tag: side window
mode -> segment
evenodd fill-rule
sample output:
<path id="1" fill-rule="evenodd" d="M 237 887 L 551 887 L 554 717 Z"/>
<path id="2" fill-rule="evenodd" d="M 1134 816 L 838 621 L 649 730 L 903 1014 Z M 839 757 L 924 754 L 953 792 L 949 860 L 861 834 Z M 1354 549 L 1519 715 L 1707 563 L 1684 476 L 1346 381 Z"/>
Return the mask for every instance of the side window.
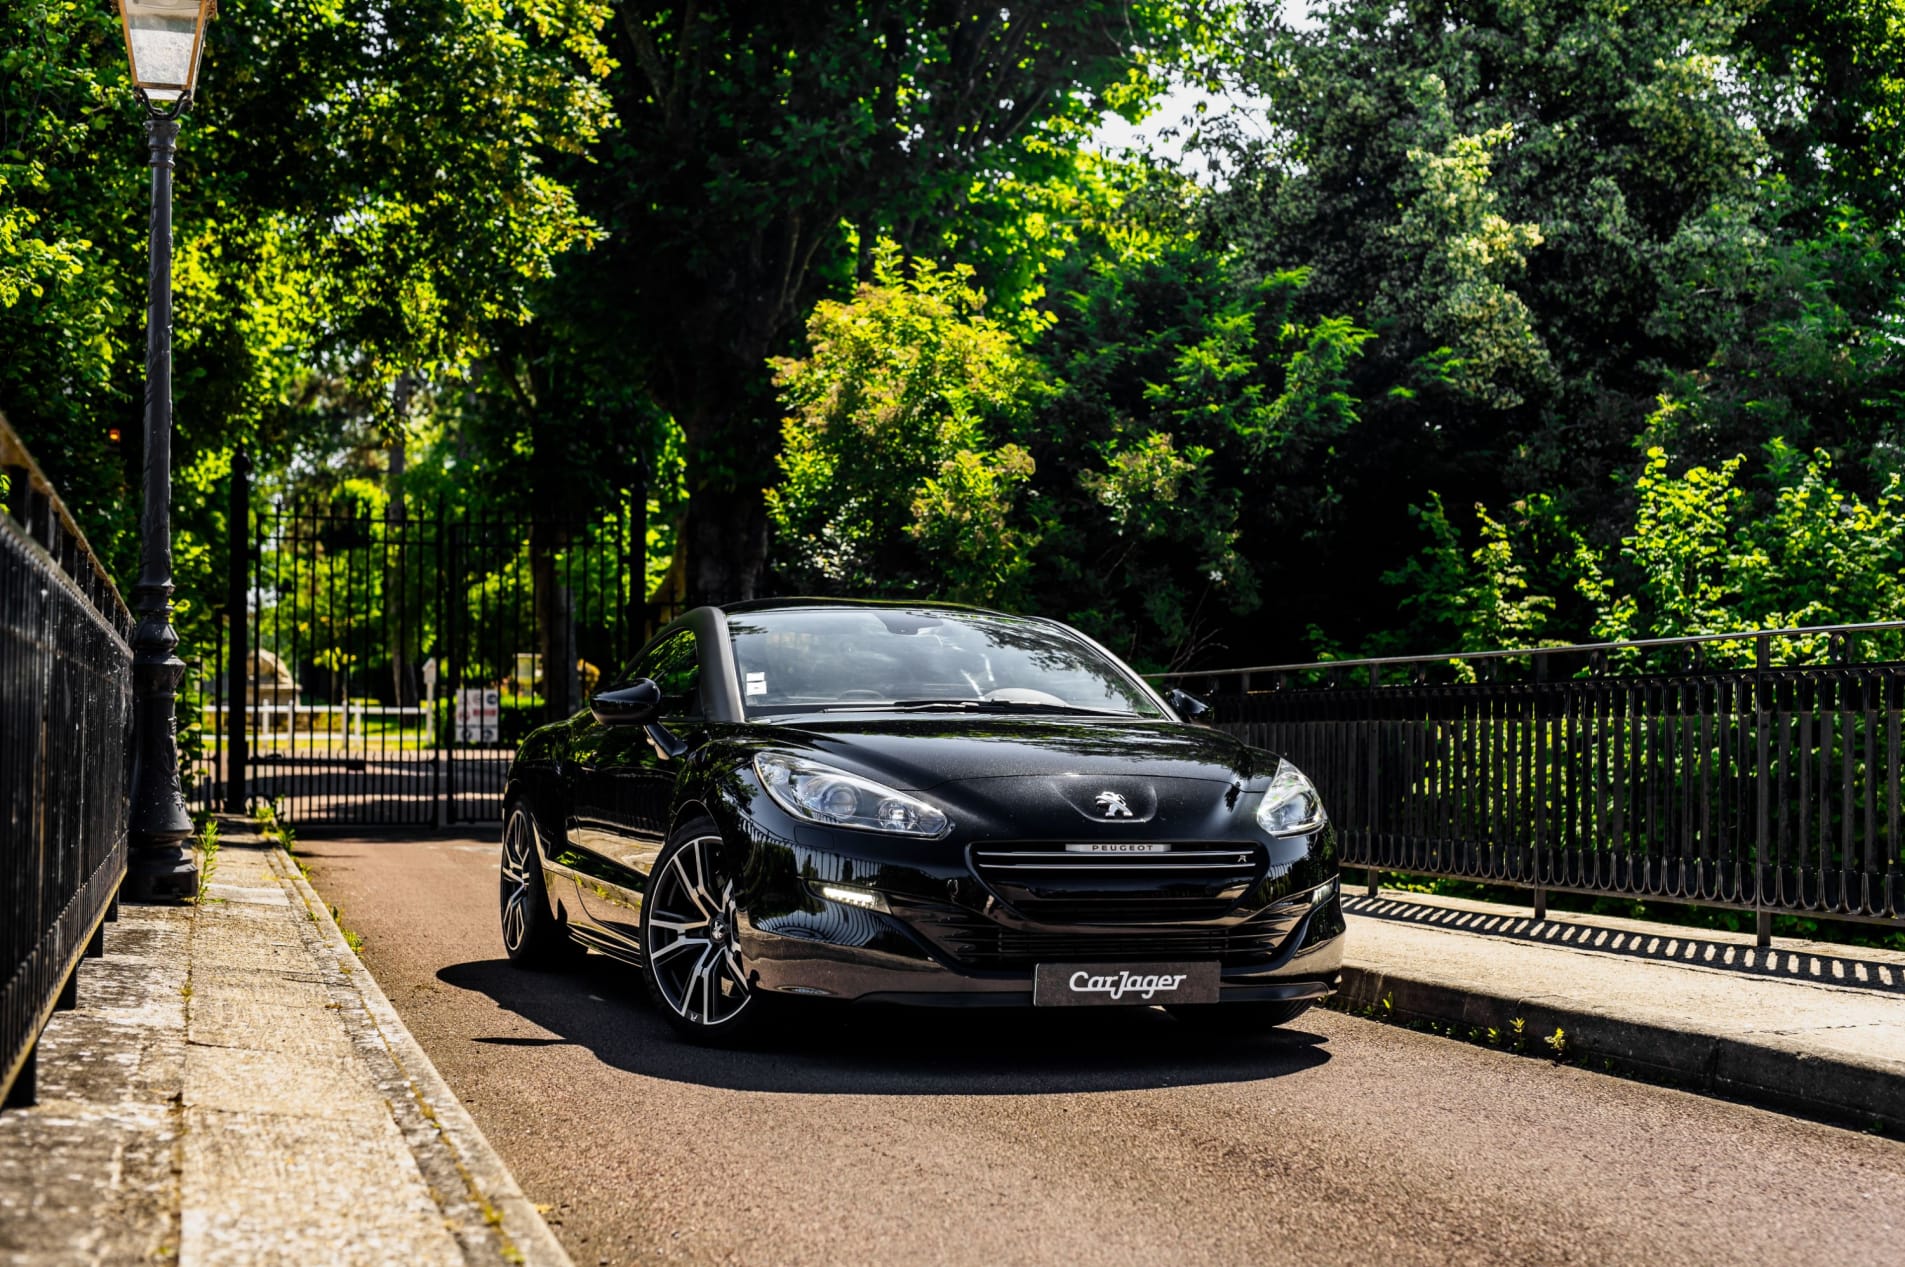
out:
<path id="1" fill-rule="evenodd" d="M 636 661 L 632 675 L 652 679 L 661 687 L 663 698 L 660 715 L 664 717 L 700 717 L 702 712 L 699 690 L 699 671 L 695 635 L 685 629 L 651 648 Z"/>

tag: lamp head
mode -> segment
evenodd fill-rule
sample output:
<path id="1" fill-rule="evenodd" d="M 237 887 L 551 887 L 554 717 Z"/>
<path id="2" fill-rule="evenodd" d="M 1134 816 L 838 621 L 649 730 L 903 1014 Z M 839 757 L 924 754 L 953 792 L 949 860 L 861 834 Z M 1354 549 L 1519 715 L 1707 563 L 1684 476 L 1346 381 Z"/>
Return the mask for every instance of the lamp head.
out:
<path id="1" fill-rule="evenodd" d="M 174 111 L 188 104 L 196 85 L 206 26 L 215 14 L 217 0 L 118 0 L 127 46 L 133 85 L 153 110 L 175 102 Z"/>

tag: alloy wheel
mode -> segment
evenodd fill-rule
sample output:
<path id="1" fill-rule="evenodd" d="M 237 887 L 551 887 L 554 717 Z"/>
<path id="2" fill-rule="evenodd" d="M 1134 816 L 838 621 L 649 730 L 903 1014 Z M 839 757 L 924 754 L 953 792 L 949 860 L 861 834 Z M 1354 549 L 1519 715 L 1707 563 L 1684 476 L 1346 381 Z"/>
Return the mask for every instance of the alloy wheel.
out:
<path id="1" fill-rule="evenodd" d="M 732 1021 L 748 1004 L 752 994 L 735 940 L 740 916 L 732 878 L 722 875 L 718 858 L 722 842 L 718 836 L 698 836 L 682 842 L 652 880 L 646 899 L 646 954 L 650 971 L 664 1001 L 679 1017 L 694 1025 L 713 1027 Z"/>
<path id="2" fill-rule="evenodd" d="M 517 812 L 511 815 L 505 828 L 501 880 L 501 926 L 506 948 L 513 953 L 522 950 L 529 931 L 530 904 L 537 897 L 532 887 L 533 847 L 529 837 L 530 829 L 525 813 Z"/>

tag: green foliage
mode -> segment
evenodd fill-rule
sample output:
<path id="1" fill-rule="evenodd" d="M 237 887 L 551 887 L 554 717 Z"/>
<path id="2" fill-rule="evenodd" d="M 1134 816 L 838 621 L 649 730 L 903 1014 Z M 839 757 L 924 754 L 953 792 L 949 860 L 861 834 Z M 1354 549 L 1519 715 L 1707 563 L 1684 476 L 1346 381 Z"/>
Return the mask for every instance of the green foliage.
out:
<path id="1" fill-rule="evenodd" d="M 788 416 L 783 425 L 782 482 L 767 493 L 768 511 L 783 547 L 782 566 L 795 590 L 828 593 L 927 593 L 975 601 L 1008 602 L 1037 535 L 1015 523 L 1018 496 L 1035 467 L 1022 446 L 994 441 L 1021 428 L 1039 389 L 1035 366 L 1011 334 L 987 317 L 970 268 L 942 270 L 923 260 L 904 270 L 897 247 L 888 241 L 876 253 L 874 276 L 849 303 L 822 301 L 808 320 L 809 356 L 774 362 Z"/>
<path id="2" fill-rule="evenodd" d="M 341 432 L 361 437 L 394 422 L 399 376 L 454 375 L 486 346 L 491 328 L 525 320 L 530 289 L 561 253 L 587 245 L 596 232 L 547 165 L 598 138 L 609 114 L 598 80 L 608 67 L 597 31 L 610 9 L 596 0 L 405 0 L 227 0 L 209 31 L 199 99 L 181 125 L 175 195 L 175 536 L 181 635 L 188 650 L 209 648 L 223 551 L 223 487 L 233 447 L 243 442 L 263 461 L 265 493 L 299 456 L 329 457 Z M 0 403 L 110 565 L 123 578 L 132 572 L 143 397 L 149 182 L 139 109 L 126 82 L 125 47 L 113 6 L 24 0 L 0 12 Z"/>
<path id="3" fill-rule="evenodd" d="M 1613 641 L 1905 619 L 1905 474 L 1894 472 L 1870 501 L 1840 483 L 1824 450 L 1805 455 L 1776 438 L 1763 456 L 1766 487 L 1759 496 L 1743 482 L 1747 458 L 1739 454 L 1716 467 L 1692 466 L 1676 472 L 1662 447 L 1650 447 L 1635 485 L 1630 526 L 1613 548 L 1597 548 L 1569 523 L 1551 498 L 1528 498 L 1503 522 L 1476 506 L 1482 545 L 1465 556 L 1438 498 L 1416 511 L 1431 539 L 1416 557 L 1384 578 L 1402 591 L 1401 606 L 1411 619 L 1400 641 L 1455 650 L 1552 644 L 1583 624 L 1558 622 L 1555 613 L 1570 604 L 1583 611 L 1592 638 Z M 1822 637 L 1777 638 L 1775 650 L 1785 663 L 1822 658 L 1828 649 Z M 1880 655 L 1905 652 L 1905 641 L 1883 634 L 1869 650 Z M 1714 649 L 1744 664 L 1754 654 L 1749 640 Z"/>
<path id="4" fill-rule="evenodd" d="M 1449 387 L 1458 398 L 1495 409 L 1509 409 L 1524 402 L 1519 386 L 1541 384 L 1554 377 L 1545 344 L 1533 328 L 1532 313 L 1512 286 L 1526 271 L 1526 255 L 1543 242 L 1539 225 L 1509 222 L 1496 211 L 1501 196 L 1489 184 L 1493 154 L 1513 137 L 1513 123 L 1504 123 L 1479 134 L 1453 137 L 1438 152 L 1413 147 L 1406 154 L 1416 173 L 1404 213 L 1388 234 L 1421 261 L 1419 274 L 1400 285 L 1386 285 L 1375 311 L 1418 327 L 1426 338 L 1439 344 L 1422 359 L 1430 376 Z"/>
<path id="5" fill-rule="evenodd" d="M 1767 184 L 1759 224 L 1719 216 L 1673 243 L 1673 272 L 1652 325 L 1677 339 L 1693 331 L 1711 338 L 1714 351 L 1704 364 L 1673 369 L 1663 377 L 1670 407 L 1655 411 L 1644 423 L 1645 442 L 1660 445 L 1680 461 L 1717 465 L 1739 451 L 1757 455 L 1776 436 L 1805 449 L 1824 447 L 1862 467 L 1861 484 L 1873 492 L 1898 464 L 1905 369 L 1896 353 L 1905 277 L 1899 266 L 1899 219 L 1882 227 L 1856 208 L 1839 207 L 1817 216 L 1784 181 Z"/>
<path id="6" fill-rule="evenodd" d="M 1905 618 L 1905 476 L 1895 471 L 1870 503 L 1835 480 L 1830 456 L 1822 450 L 1804 456 L 1777 438 L 1767 445 L 1766 464 L 1770 510 L 1763 513 L 1738 481 L 1745 459 L 1737 456 L 1716 469 L 1695 466 L 1675 476 L 1662 449 L 1650 449 L 1639 481 L 1635 531 L 1621 540 L 1618 569 L 1627 583 L 1619 596 L 1605 603 L 1596 634 L 1612 638 L 1729 632 Z M 1820 657 L 1827 650 L 1822 639 L 1800 639 L 1776 650 L 1795 659 Z"/>
<path id="7" fill-rule="evenodd" d="M 1734 55 L 1742 68 L 1741 87 L 1754 96 L 1757 111 L 1768 120 L 1764 134 L 1782 173 L 1822 214 L 1844 205 L 1858 206 L 1882 223 L 1895 223 L 1905 201 L 1905 152 L 1899 124 L 1905 117 L 1905 23 L 1894 0 L 1766 0 L 1753 8 Z"/>
<path id="8" fill-rule="evenodd" d="M 217 871 L 220 840 L 217 819 L 208 813 L 197 813 L 195 826 L 194 841 L 198 855 L 199 878 L 195 901 L 202 905 L 208 901 L 207 893 Z"/>
<path id="9" fill-rule="evenodd" d="M 1087 131 L 1107 109 L 1135 116 L 1155 93 L 1159 61 L 1206 29 L 1195 5 L 1037 0 L 1025 5 L 934 4 L 785 6 L 620 4 L 610 85 L 621 127 L 583 176 L 584 202 L 610 236 L 555 292 L 576 336 L 565 359 L 610 382 L 639 380 L 653 406 L 675 418 L 686 437 L 687 502 L 682 530 L 689 599 L 750 597 L 760 584 L 768 526 L 761 491 L 774 482 L 780 416 L 768 359 L 792 355 L 814 305 L 873 279 L 875 244 L 888 237 L 919 258 L 965 258 L 1003 288 L 997 320 L 1023 329 L 1044 275 L 1075 231 L 1068 223 L 1091 198 L 1092 166 L 1078 151 Z M 975 579 L 991 565 L 969 561 Z"/>
<path id="10" fill-rule="evenodd" d="M 906 530 L 934 560 L 947 581 L 948 597 L 981 602 L 1018 601 L 1014 592 L 1029 564 L 1028 551 L 1037 541 L 1036 535 L 1012 524 L 1016 490 L 1034 474 L 1035 464 L 1027 452 L 1017 444 L 1008 443 L 985 455 L 963 448 L 940 465 L 939 475 L 926 478 L 912 502 L 914 521 Z"/>
<path id="11" fill-rule="evenodd" d="M 177 241 L 177 543 L 182 635 L 202 652 L 217 614 L 224 471 L 237 442 L 263 460 L 260 492 L 396 496 L 567 519 L 531 551 L 536 568 L 598 528 L 646 470 L 651 595 L 731 599 L 760 589 L 772 528 L 774 585 L 834 592 L 942 595 L 1033 607 L 1073 620 L 1146 666 L 1307 658 L 1313 646 L 1415 651 L 1873 618 L 1899 612 L 1899 454 L 1905 451 L 1905 153 L 1897 3 L 1458 0 L 1446 5 L 1331 0 L 1294 25 L 1277 2 L 749 7 L 564 0 L 226 0 L 181 139 Z M 117 570 L 129 574 L 143 361 L 146 168 L 111 6 L 23 0 L 0 13 L 0 401 Z M 1143 115 L 1169 75 L 1248 101 L 1242 113 L 1198 115 L 1184 130 L 1211 180 L 1085 144 L 1103 114 Z"/>
<path id="12" fill-rule="evenodd" d="M 1878 516 L 1905 437 L 1897 337 L 1902 311 L 1898 129 L 1905 83 L 1883 59 L 1905 28 L 1892 7 L 1739 2 L 1533 5 L 1484 0 L 1429 7 L 1360 0 L 1314 5 L 1300 27 L 1269 2 L 1243 5 L 1199 70 L 1255 105 L 1190 124 L 1192 148 L 1223 173 L 1216 189 L 1188 203 L 1199 245 L 1216 247 L 1239 280 L 1305 269 L 1301 312 L 1376 332 L 1344 366 L 1342 392 L 1355 406 L 1354 463 L 1296 455 L 1294 487 L 1267 487 L 1263 501 L 1302 506 L 1304 563 L 1287 564 L 1287 528 L 1270 515 L 1200 513 L 1195 522 L 1228 533 L 1240 558 L 1270 585 L 1313 596 L 1320 617 L 1307 649 L 1243 619 L 1200 643 L 1207 654 L 1243 627 L 1272 642 L 1249 659 L 1303 658 L 1317 645 L 1396 651 L 1582 639 L 1612 628 L 1663 633 L 1808 610 L 1787 580 L 1807 567 L 1715 538 L 1713 524 L 1767 524 L 1802 475 L 1778 456 L 1783 445 L 1830 460 L 1833 486 Z M 1843 581 L 1816 577 L 1834 597 L 1811 610 L 1877 614 L 1892 600 L 1845 556 Z M 1224 447 L 1173 429 L 1177 442 L 1213 449 L 1209 468 L 1224 470 Z M 1497 508 L 1451 525 L 1441 506 Z"/>
<path id="13" fill-rule="evenodd" d="M 1411 508 L 1431 540 L 1421 553 L 1382 579 L 1400 590 L 1399 608 L 1409 620 L 1403 638 L 1392 632 L 1381 649 L 1405 654 L 1415 647 L 1465 651 L 1544 644 L 1557 607 L 1555 596 L 1532 589 L 1525 549 L 1519 552 L 1508 526 L 1490 517 L 1484 506 L 1475 506 L 1482 544 L 1467 554 L 1437 495 L 1426 506 Z M 1552 502 L 1533 498 L 1519 507 L 1521 533 L 1529 536 L 1543 526 L 1557 527 Z M 1472 667 L 1464 661 L 1457 672 L 1472 676 Z"/>
<path id="14" fill-rule="evenodd" d="M 1158 234 L 1104 247 L 1059 269 L 1055 320 L 1036 345 L 1055 382 L 1038 415 L 1032 442 L 1045 544 L 1035 560 L 1033 588 L 1051 612 L 1077 622 L 1121 652 L 1150 663 L 1183 664 L 1209 652 L 1224 623 L 1257 610 L 1266 579 L 1284 585 L 1309 565 L 1301 549 L 1330 528 L 1358 411 L 1350 374 L 1371 332 L 1344 318 L 1305 312 L 1310 273 L 1291 269 L 1251 283 L 1222 255 Z M 1261 546 L 1248 557 L 1240 547 L 1247 535 Z"/>
<path id="15" fill-rule="evenodd" d="M 1736 477 L 1766 511 L 1764 447 L 1775 435 L 1855 465 L 1853 490 L 1875 495 L 1899 449 L 1897 203 L 1878 198 L 1879 182 L 1832 177 L 1799 138 L 1830 123 L 1829 97 L 1845 82 L 1872 114 L 1833 133 L 1847 144 L 1833 162 L 1891 164 L 1897 140 L 1872 126 L 1893 99 L 1847 32 L 1891 29 L 1871 19 L 1827 19 L 1819 6 L 1645 3 L 1614 9 L 1577 0 L 1540 6 L 1484 0 L 1429 7 L 1347 0 L 1314 8 L 1302 29 L 1283 22 L 1278 5 L 1247 6 L 1218 62 L 1265 102 L 1254 125 L 1205 125 L 1196 143 L 1232 176 L 1204 205 L 1204 233 L 1236 245 L 1241 263 L 1265 276 L 1300 262 L 1312 271 L 1308 302 L 1379 332 L 1350 376 L 1361 406 L 1359 461 L 1332 490 L 1357 511 L 1322 543 L 1336 581 L 1327 629 L 1351 642 L 1394 647 L 1400 627 L 1378 576 L 1406 565 L 1398 547 L 1418 537 L 1403 515 L 1438 491 L 1448 506 L 1510 506 L 1546 496 L 1582 538 L 1607 551 L 1631 528 L 1639 436 L 1664 447 L 1677 469 L 1751 455 Z M 1499 614 L 1462 621 L 1474 637 L 1540 630 L 1548 637 L 1586 637 L 1596 616 L 1585 598 L 1540 587 L 1559 605 L 1517 617 L 1479 593 L 1472 601 Z M 1489 544 L 1480 525 L 1462 528 L 1458 556 Z M 1770 32 L 1782 26 L 1801 40 L 1789 57 Z M 1655 416 L 1663 393 L 1680 406 L 1670 425 Z M 1836 202 L 1856 190 L 1873 197 L 1870 211 Z"/>
<path id="16" fill-rule="evenodd" d="M 809 323 L 810 357 L 776 362 L 788 418 L 780 462 L 783 480 L 767 494 L 787 581 L 795 589 L 868 594 L 930 593 L 1004 604 L 1030 597 L 1142 659 L 1182 660 L 1199 650 L 1220 618 L 1252 611 L 1259 600 L 1258 575 L 1236 547 L 1248 522 L 1301 534 L 1330 496 L 1323 480 L 1356 416 L 1347 369 L 1371 334 L 1340 318 L 1302 319 L 1296 309 L 1307 275 L 1295 270 L 1253 285 L 1238 282 L 1220 258 L 1191 246 L 1141 239 L 1124 259 L 1108 254 L 1055 276 L 1076 286 L 1036 324 L 1030 348 L 984 313 L 969 270 L 918 262 L 906 273 L 890 245 L 876 256 L 875 279 L 846 304 L 822 301 Z"/>
<path id="17" fill-rule="evenodd" d="M 131 123 L 122 38 L 111 8 L 43 0 L 22 0 L 0 12 L 0 411 L 4 411 L 72 506 L 93 545 L 126 564 L 130 514 L 113 512 L 123 505 L 125 472 L 106 432 L 132 416 L 138 397 L 128 386 L 143 369 L 143 166 L 138 128 Z"/>

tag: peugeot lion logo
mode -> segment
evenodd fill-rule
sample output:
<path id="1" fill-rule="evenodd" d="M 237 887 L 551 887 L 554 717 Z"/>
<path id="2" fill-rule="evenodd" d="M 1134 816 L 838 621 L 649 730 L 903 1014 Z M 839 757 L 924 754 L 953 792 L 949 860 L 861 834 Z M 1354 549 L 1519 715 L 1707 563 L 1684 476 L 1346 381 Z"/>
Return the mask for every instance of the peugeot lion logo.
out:
<path id="1" fill-rule="evenodd" d="M 1096 798 L 1096 803 L 1104 808 L 1104 818 L 1124 817 L 1134 817 L 1123 795 L 1113 791 L 1101 791 Z"/>

